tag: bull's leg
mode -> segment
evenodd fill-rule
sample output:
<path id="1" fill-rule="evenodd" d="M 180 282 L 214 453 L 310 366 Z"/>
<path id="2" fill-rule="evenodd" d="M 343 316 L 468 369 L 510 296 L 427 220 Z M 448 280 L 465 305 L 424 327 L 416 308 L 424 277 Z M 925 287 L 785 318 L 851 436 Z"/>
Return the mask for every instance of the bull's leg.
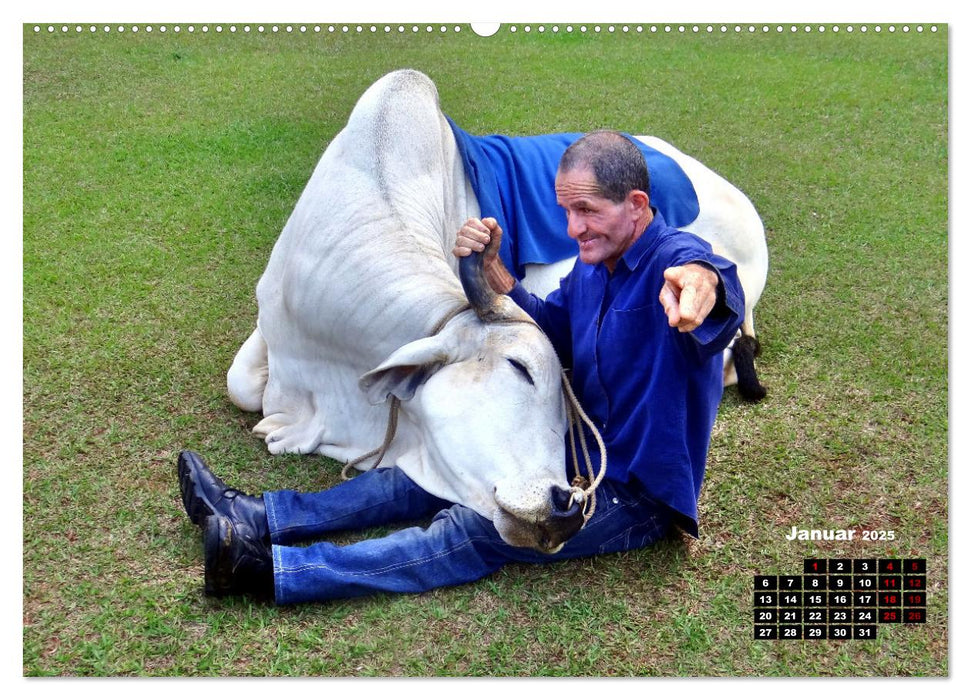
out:
<path id="1" fill-rule="evenodd" d="M 238 351 L 227 374 L 227 388 L 231 401 L 244 411 L 257 412 L 263 409 L 263 396 L 268 377 L 268 355 L 267 346 L 259 329 L 257 327 Z"/>
<path id="2" fill-rule="evenodd" d="M 275 354 L 271 360 L 272 371 L 263 394 L 263 417 L 253 429 L 254 435 L 264 439 L 271 454 L 321 454 L 343 461 L 350 460 L 379 445 L 387 429 L 388 411 L 386 406 L 370 406 L 358 385 L 359 371 L 350 364 L 318 352 L 312 345 L 307 356 L 288 355 L 281 358 Z M 300 345 L 300 340 L 295 338 L 288 349 Z"/>
<path id="3" fill-rule="evenodd" d="M 308 407 L 296 407 L 295 413 L 275 413 L 268 415 L 253 428 L 253 434 L 264 439 L 271 454 L 310 454 L 316 452 L 321 445 L 324 433 L 323 416 Z"/>
<path id="4" fill-rule="evenodd" d="M 728 387 L 737 384 L 737 376 L 734 364 L 734 357 L 732 349 L 735 342 L 740 336 L 736 335 L 732 342 L 723 352 L 723 386 Z"/>
<path id="5" fill-rule="evenodd" d="M 260 330 L 256 328 L 239 350 L 227 374 L 227 387 L 231 401 L 244 411 L 256 412 L 269 411 L 252 431 L 258 436 L 264 438 L 272 454 L 294 453 L 307 454 L 316 451 L 320 444 L 323 430 L 322 417 L 316 409 L 310 393 L 305 391 L 292 391 L 286 394 L 285 408 L 281 410 L 279 386 L 268 395 L 269 369 L 268 348 Z"/>

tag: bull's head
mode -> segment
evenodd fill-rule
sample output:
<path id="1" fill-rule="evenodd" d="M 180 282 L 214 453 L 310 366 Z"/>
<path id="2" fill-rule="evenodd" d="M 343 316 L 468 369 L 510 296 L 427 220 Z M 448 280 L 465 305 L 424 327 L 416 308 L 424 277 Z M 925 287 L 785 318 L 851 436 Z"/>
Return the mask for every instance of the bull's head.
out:
<path id="1" fill-rule="evenodd" d="M 402 400 L 405 417 L 410 418 L 421 437 L 419 468 L 435 475 L 427 481 L 439 486 L 438 496 L 467 505 L 493 521 L 503 540 L 514 546 L 528 547 L 547 553 L 555 552 L 584 525 L 581 507 L 572 500 L 566 478 L 564 438 L 566 419 L 559 360 L 547 337 L 510 298 L 495 294 L 485 282 L 479 253 L 460 260 L 460 279 L 476 314 L 462 313 L 435 335 L 406 344 L 360 380 L 371 403 L 380 403 L 392 394 Z"/>

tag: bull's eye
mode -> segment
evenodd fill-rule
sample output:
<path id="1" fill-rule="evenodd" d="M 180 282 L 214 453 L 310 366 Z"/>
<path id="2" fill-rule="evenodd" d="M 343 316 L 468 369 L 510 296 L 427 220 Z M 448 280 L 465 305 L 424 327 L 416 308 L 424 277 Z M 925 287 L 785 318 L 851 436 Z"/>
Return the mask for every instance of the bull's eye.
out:
<path id="1" fill-rule="evenodd" d="M 520 362 L 516 360 L 511 358 L 507 358 L 508 362 L 521 374 L 530 385 L 534 385 L 534 382 L 528 370 L 525 365 Z"/>

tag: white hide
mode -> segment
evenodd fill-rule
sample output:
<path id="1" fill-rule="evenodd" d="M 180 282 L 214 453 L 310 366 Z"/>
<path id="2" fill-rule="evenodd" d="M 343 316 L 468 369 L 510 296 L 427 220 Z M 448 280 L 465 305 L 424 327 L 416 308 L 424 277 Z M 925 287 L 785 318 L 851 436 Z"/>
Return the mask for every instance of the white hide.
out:
<path id="1" fill-rule="evenodd" d="M 539 523 L 550 515 L 550 487 L 568 488 L 564 451 L 565 410 L 561 393 L 559 362 L 549 341 L 532 322 L 486 325 L 471 311 L 462 312 L 435 335 L 437 324 L 466 300 L 451 251 L 457 231 L 469 216 L 480 216 L 450 129 L 440 110 L 435 85 L 421 73 L 402 71 L 383 77 L 363 94 L 344 128 L 328 146 L 275 245 L 257 289 L 259 308 L 257 328 L 240 350 L 227 377 L 230 396 L 243 410 L 261 410 L 264 416 L 253 431 L 264 438 L 271 453 L 319 453 L 345 462 L 381 445 L 388 418 L 387 396 L 394 394 L 403 399 L 397 434 L 382 464 L 399 466 L 425 490 L 493 518 L 500 506 L 522 523 Z M 535 545 L 520 535 L 502 533 L 511 544 Z M 508 298 L 503 298 L 510 314 L 529 320 Z M 510 359 L 529 369 L 531 385 Z"/>

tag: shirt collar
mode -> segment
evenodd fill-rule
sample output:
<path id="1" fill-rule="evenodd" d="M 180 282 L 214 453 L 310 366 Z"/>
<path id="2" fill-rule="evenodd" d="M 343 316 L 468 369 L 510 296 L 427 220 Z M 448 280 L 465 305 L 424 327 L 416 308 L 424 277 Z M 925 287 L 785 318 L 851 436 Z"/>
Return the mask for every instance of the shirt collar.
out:
<path id="1" fill-rule="evenodd" d="M 655 207 L 651 207 L 653 215 L 653 219 L 646 229 L 620 259 L 628 269 L 632 271 L 636 269 L 644 257 L 650 252 L 657 240 L 657 234 L 667 226 L 661 214 Z"/>

